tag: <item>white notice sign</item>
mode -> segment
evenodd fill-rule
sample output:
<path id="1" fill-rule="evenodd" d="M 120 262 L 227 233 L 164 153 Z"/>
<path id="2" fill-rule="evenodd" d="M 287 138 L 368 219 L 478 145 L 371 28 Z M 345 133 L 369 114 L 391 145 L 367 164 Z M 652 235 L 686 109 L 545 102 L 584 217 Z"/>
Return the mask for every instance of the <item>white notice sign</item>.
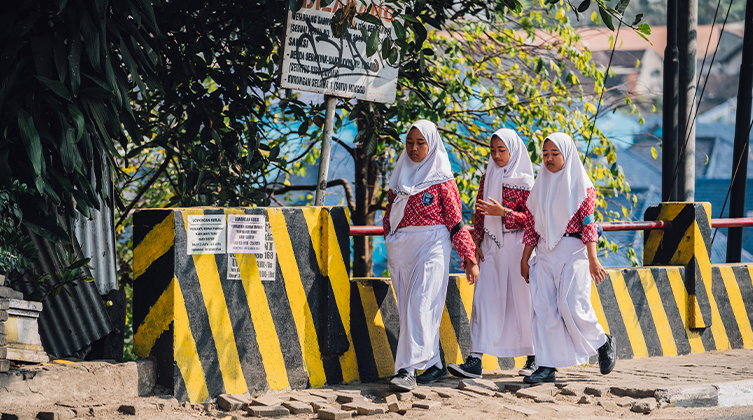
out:
<path id="1" fill-rule="evenodd" d="M 381 56 L 381 44 L 386 37 L 396 38 L 392 29 L 393 16 L 390 9 L 385 4 L 374 2 L 371 13 L 380 18 L 385 25 L 379 29 L 379 50 L 370 57 L 366 57 L 366 45 L 368 38 L 363 36 L 360 28 L 364 26 L 368 35 L 377 30 L 377 26 L 354 18 L 355 28 L 349 26 L 342 38 L 335 38 L 331 32 L 330 23 L 334 13 L 349 2 L 333 1 L 328 7 L 321 7 L 318 0 L 304 0 L 303 6 L 297 13 L 289 10 L 286 26 L 281 81 L 282 87 L 348 98 L 355 98 L 372 102 L 391 103 L 395 101 L 398 70 L 398 62 L 393 66 Z M 367 12 L 367 6 L 356 0 L 356 13 Z"/>
<path id="2" fill-rule="evenodd" d="M 228 219 L 227 253 L 258 253 L 264 251 L 264 244 L 266 240 L 266 217 L 263 215 L 247 215 L 229 214 Z"/>
<path id="3" fill-rule="evenodd" d="M 276 276 L 276 249 L 273 236 L 266 217 L 262 215 L 247 215 L 244 217 L 250 217 L 259 218 L 260 223 L 263 227 L 259 235 L 261 239 L 262 245 L 258 252 L 253 253 L 261 281 L 274 281 Z M 240 265 L 237 258 L 245 259 L 250 257 L 250 255 L 243 255 L 245 252 L 238 252 L 238 256 L 234 253 L 228 253 L 227 276 L 227 280 L 241 280 L 241 274 Z M 247 276 L 251 276 L 251 273 L 243 273 Z M 234 222 L 229 222 L 230 226 Z M 230 243 L 227 247 L 230 248 Z"/>
<path id="4" fill-rule="evenodd" d="M 217 215 L 187 215 L 187 251 L 188 255 L 204 254 L 222 254 L 226 252 L 226 218 L 224 214 Z"/>

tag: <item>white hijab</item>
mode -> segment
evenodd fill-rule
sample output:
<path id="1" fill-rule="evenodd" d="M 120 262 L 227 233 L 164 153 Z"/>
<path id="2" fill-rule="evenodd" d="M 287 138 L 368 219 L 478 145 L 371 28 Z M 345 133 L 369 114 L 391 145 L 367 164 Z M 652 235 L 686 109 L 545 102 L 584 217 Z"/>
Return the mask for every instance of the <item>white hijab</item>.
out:
<path id="1" fill-rule="evenodd" d="M 408 199 L 412 196 L 422 192 L 432 186 L 453 179 L 453 174 L 448 155 L 435 124 L 426 120 L 419 120 L 412 124 L 408 132 L 415 127 L 419 130 L 428 143 L 428 155 L 420 162 L 413 162 L 403 149 L 390 178 L 390 187 L 396 196 L 392 204 L 390 219 L 391 235 L 395 232 L 403 218 Z"/>
<path id="2" fill-rule="evenodd" d="M 484 184 L 484 192 L 486 196 L 481 198 L 486 200 L 489 196 L 504 206 L 509 207 L 502 199 L 504 187 L 530 191 L 534 183 L 534 176 L 532 164 L 526 148 L 523 142 L 514 130 L 508 129 L 501 129 L 494 132 L 490 140 L 497 136 L 503 141 L 510 153 L 510 159 L 504 167 L 500 167 L 495 163 L 490 154 L 487 166 Z M 500 216 L 489 216 L 484 219 L 485 232 L 500 248 L 503 244 L 504 225 Z"/>
<path id="3" fill-rule="evenodd" d="M 527 201 L 527 206 L 534 218 L 536 231 L 544 241 L 547 249 L 552 250 L 564 235 L 568 224 L 587 196 L 587 190 L 594 187 L 578 157 L 576 146 L 569 135 L 562 133 L 552 133 L 545 139 L 552 141 L 562 154 L 564 158 L 564 166 L 558 173 L 552 173 L 542 165 Z"/>

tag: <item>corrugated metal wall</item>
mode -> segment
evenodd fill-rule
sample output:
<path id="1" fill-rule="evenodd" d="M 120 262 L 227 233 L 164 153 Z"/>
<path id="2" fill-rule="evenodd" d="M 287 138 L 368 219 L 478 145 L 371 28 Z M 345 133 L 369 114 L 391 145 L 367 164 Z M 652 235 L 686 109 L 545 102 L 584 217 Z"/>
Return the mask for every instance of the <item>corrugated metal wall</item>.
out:
<path id="1" fill-rule="evenodd" d="M 81 216 L 75 225 L 75 236 L 81 246 L 83 258 L 91 258 L 90 264 L 97 288 L 100 295 L 106 295 L 112 290 L 118 289 L 118 280 L 116 272 L 116 257 L 114 223 L 112 207 L 101 201 L 100 206 L 101 211 L 92 211 L 92 221 Z"/>

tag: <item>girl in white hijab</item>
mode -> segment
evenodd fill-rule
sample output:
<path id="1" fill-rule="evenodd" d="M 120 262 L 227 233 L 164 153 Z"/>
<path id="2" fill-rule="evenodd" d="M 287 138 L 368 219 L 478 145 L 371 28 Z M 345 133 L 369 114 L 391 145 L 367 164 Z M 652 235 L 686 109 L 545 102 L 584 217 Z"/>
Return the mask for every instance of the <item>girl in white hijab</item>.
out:
<path id="1" fill-rule="evenodd" d="M 390 178 L 390 191 L 388 195 L 388 205 L 383 218 L 383 226 L 388 257 L 388 266 L 398 302 L 400 329 L 395 364 L 396 375 L 391 379 L 390 388 L 400 391 L 409 391 L 416 387 L 416 382 L 429 383 L 448 378 L 448 374 L 440 359 L 439 342 L 439 328 L 444 307 L 449 276 L 450 246 L 454 245 L 463 262 L 469 282 L 475 282 L 478 276 L 478 268 L 472 239 L 468 231 L 463 229 L 460 196 L 453 176 L 449 159 L 435 124 L 424 119 L 414 123 L 408 130 L 405 147 Z M 416 370 L 426 371 L 416 378 Z"/>
<path id="2" fill-rule="evenodd" d="M 480 262 L 479 280 L 475 285 L 472 312 L 470 323 L 471 351 L 462 365 L 448 364 L 448 370 L 455 376 L 479 379 L 482 375 L 482 355 L 487 354 L 497 357 L 514 357 L 529 355 L 526 364 L 518 373 L 527 376 L 533 372 L 535 363 L 533 342 L 531 332 L 532 308 L 529 286 L 519 277 L 519 263 L 523 250 L 523 230 L 526 217 L 525 204 L 534 182 L 533 168 L 526 147 L 516 132 L 510 129 L 499 129 L 491 136 L 490 145 L 491 150 L 486 172 L 481 179 L 477 199 L 473 238 L 476 244 L 476 255 Z"/>
<path id="3" fill-rule="evenodd" d="M 579 159 L 573 140 L 567 134 L 555 133 L 547 137 L 542 148 L 543 162 L 527 202 L 527 217 L 524 235 L 525 246 L 521 261 L 521 276 L 530 283 L 534 312 L 532 325 L 538 370 L 523 380 L 528 383 L 550 382 L 555 380 L 556 368 L 582 364 L 598 353 L 601 374 L 609 374 L 615 365 L 615 342 L 612 336 L 605 334 L 598 321 L 591 303 L 591 279 L 598 284 L 607 276 L 597 257 L 597 225 L 594 218 L 596 191 Z M 529 267 L 529 260 L 535 247 L 537 251 Z"/>

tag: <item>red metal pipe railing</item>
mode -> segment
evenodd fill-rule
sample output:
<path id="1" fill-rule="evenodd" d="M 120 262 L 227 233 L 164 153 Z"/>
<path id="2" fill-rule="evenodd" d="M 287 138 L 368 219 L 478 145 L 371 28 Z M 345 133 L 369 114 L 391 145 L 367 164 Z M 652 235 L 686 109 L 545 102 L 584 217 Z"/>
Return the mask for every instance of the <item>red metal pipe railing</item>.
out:
<path id="1" fill-rule="evenodd" d="M 601 224 L 604 231 L 619 231 L 668 229 L 671 224 L 669 221 L 638 221 L 634 222 L 606 222 Z M 753 218 L 734 218 L 732 219 L 711 219 L 711 228 L 747 227 L 753 226 Z M 350 226 L 350 236 L 368 236 L 383 235 L 383 230 L 382 226 Z M 466 229 L 473 233 L 473 227 L 466 225 Z"/>

